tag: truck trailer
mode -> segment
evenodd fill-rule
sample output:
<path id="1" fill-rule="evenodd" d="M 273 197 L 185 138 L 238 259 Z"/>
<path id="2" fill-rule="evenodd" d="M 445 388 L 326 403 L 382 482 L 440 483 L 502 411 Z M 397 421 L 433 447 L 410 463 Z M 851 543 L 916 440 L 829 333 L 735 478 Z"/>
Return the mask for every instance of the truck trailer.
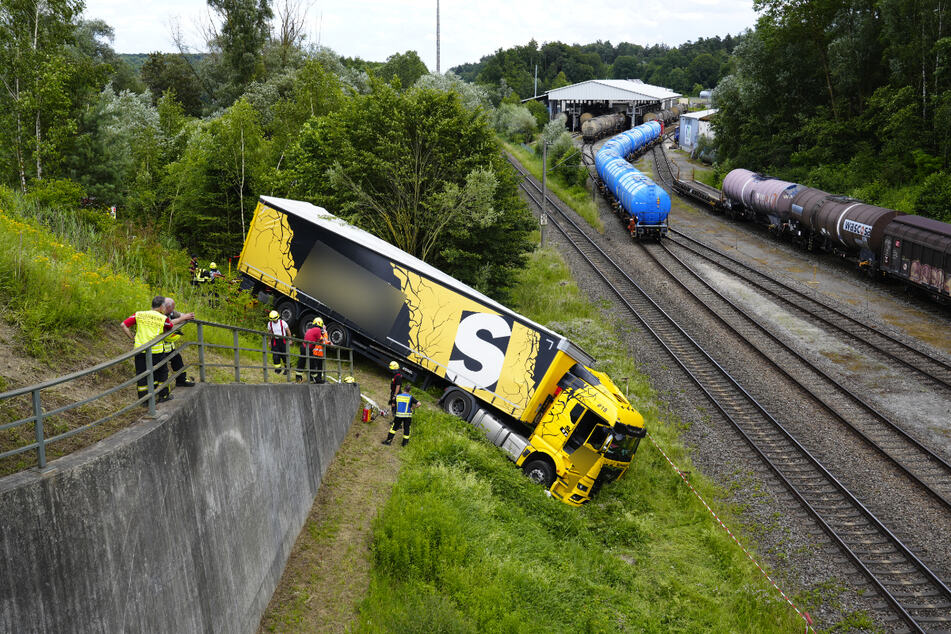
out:
<path id="1" fill-rule="evenodd" d="M 383 365 L 396 358 L 412 377 L 446 386 L 439 405 L 478 428 L 534 481 L 545 486 L 558 500 L 577 506 L 589 501 L 596 490 L 624 474 L 646 432 L 643 418 L 605 373 L 593 369 L 594 359 L 568 339 L 520 315 L 421 260 L 307 202 L 261 196 L 255 211 L 238 265 L 244 288 L 275 308 L 292 328 L 309 323 L 317 315 L 324 319 L 331 345 L 346 346 Z"/>

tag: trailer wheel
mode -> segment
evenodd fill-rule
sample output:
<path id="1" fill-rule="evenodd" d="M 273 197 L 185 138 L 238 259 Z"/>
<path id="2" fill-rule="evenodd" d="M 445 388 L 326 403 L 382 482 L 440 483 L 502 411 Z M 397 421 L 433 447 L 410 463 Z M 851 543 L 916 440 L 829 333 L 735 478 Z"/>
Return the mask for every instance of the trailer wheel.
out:
<path id="1" fill-rule="evenodd" d="M 470 393 L 457 389 L 453 389 L 443 400 L 443 407 L 445 411 L 468 422 L 475 408 L 475 401 Z"/>
<path id="2" fill-rule="evenodd" d="M 327 334 L 330 342 L 333 346 L 344 347 L 348 347 L 350 343 L 350 334 L 348 329 L 339 323 L 331 322 L 327 326 Z"/>
<path id="3" fill-rule="evenodd" d="M 311 326 L 312 322 L 317 315 L 313 311 L 305 310 L 300 314 L 299 321 L 299 337 L 303 338 L 308 330 Z"/>
<path id="4" fill-rule="evenodd" d="M 551 487 L 554 481 L 555 476 L 553 467 L 547 460 L 541 459 L 536 459 L 526 463 L 523 467 L 523 473 L 534 483 L 543 485 L 546 489 Z"/>
<path id="5" fill-rule="evenodd" d="M 280 316 L 287 324 L 290 329 L 293 329 L 297 322 L 300 308 L 298 304 L 291 300 L 284 300 L 279 302 L 276 309 Z"/>

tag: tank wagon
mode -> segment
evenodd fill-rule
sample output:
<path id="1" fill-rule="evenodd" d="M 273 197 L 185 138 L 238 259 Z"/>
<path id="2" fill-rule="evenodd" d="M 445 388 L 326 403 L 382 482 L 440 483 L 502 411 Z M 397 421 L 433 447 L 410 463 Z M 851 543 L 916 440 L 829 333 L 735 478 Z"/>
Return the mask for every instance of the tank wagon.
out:
<path id="1" fill-rule="evenodd" d="M 581 128 L 584 143 L 592 143 L 598 139 L 621 130 L 624 128 L 627 122 L 627 116 L 622 113 L 613 113 L 592 118 L 582 123 Z"/>
<path id="2" fill-rule="evenodd" d="M 645 113 L 643 117 L 643 122 L 646 123 L 650 121 L 658 121 L 666 126 L 678 120 L 684 110 L 679 104 L 667 109 Z"/>
<path id="3" fill-rule="evenodd" d="M 671 203 L 668 193 L 628 162 L 628 158 L 637 155 L 658 142 L 662 133 L 662 125 L 656 121 L 652 121 L 617 135 L 606 142 L 595 157 L 599 188 L 611 201 L 616 212 L 620 214 L 632 236 L 636 238 L 660 238 L 666 234 Z"/>
<path id="4" fill-rule="evenodd" d="M 754 173 L 748 170 L 738 169 L 730 172 L 724 180 L 722 200 L 712 206 L 725 210 L 733 217 L 745 218 L 766 224 L 774 235 L 791 239 L 805 249 L 828 251 L 844 257 L 853 257 L 861 269 L 874 277 L 887 277 L 920 288 L 943 300 L 951 299 L 951 225 L 935 220 L 873 205 L 851 198 Z M 689 188 L 675 186 L 677 191 L 711 205 L 710 197 L 693 196 Z"/>

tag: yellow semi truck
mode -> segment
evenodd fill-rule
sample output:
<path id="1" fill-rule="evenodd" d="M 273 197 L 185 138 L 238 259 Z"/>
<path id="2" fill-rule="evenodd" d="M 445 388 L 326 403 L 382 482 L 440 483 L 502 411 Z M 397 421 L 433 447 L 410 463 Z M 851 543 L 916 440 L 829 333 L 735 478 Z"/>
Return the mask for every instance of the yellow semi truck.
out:
<path id="1" fill-rule="evenodd" d="M 309 323 L 317 314 L 325 320 L 331 345 L 348 346 L 383 365 L 398 358 L 414 380 L 439 381 L 447 386 L 440 401 L 442 408 L 481 429 L 490 441 L 502 448 L 522 471 L 565 503 L 581 506 L 602 486 L 624 474 L 645 432 L 644 421 L 608 376 L 593 369 L 594 359 L 568 339 L 520 315 L 421 260 L 311 204 L 287 199 L 260 197 L 238 265 L 245 288 L 276 308 L 291 327 Z"/>

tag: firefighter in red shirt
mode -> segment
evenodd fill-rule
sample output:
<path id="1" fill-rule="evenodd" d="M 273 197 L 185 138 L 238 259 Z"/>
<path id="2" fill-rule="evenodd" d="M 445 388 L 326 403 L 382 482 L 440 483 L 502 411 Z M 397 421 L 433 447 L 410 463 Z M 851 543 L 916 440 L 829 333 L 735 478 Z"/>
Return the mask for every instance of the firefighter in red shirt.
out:
<path id="1" fill-rule="evenodd" d="M 157 296 L 152 299 L 151 310 L 137 312 L 122 322 L 121 327 L 133 341 L 136 348 L 140 347 L 157 337 L 177 324 L 195 318 L 193 313 L 184 314 L 173 320 L 165 313 L 165 296 Z M 164 340 L 151 346 L 153 371 L 151 376 L 140 377 L 137 382 L 138 398 L 142 398 L 148 393 L 150 381 L 161 384 L 166 382 L 168 373 Z M 134 359 L 137 376 L 147 371 L 146 351 L 144 350 L 135 355 Z M 162 402 L 173 399 L 166 385 L 157 395 L 158 401 Z M 135 325 L 134 335 L 131 329 Z M 141 405 L 148 405 L 145 401 Z"/>
<path id="2" fill-rule="evenodd" d="M 318 317 L 312 321 L 311 327 L 306 331 L 302 345 L 301 343 L 296 373 L 296 381 L 299 383 L 303 382 L 305 373 L 305 365 L 310 367 L 306 369 L 312 383 L 324 383 L 323 366 L 325 351 L 325 347 L 329 342 L 322 318 Z"/>

